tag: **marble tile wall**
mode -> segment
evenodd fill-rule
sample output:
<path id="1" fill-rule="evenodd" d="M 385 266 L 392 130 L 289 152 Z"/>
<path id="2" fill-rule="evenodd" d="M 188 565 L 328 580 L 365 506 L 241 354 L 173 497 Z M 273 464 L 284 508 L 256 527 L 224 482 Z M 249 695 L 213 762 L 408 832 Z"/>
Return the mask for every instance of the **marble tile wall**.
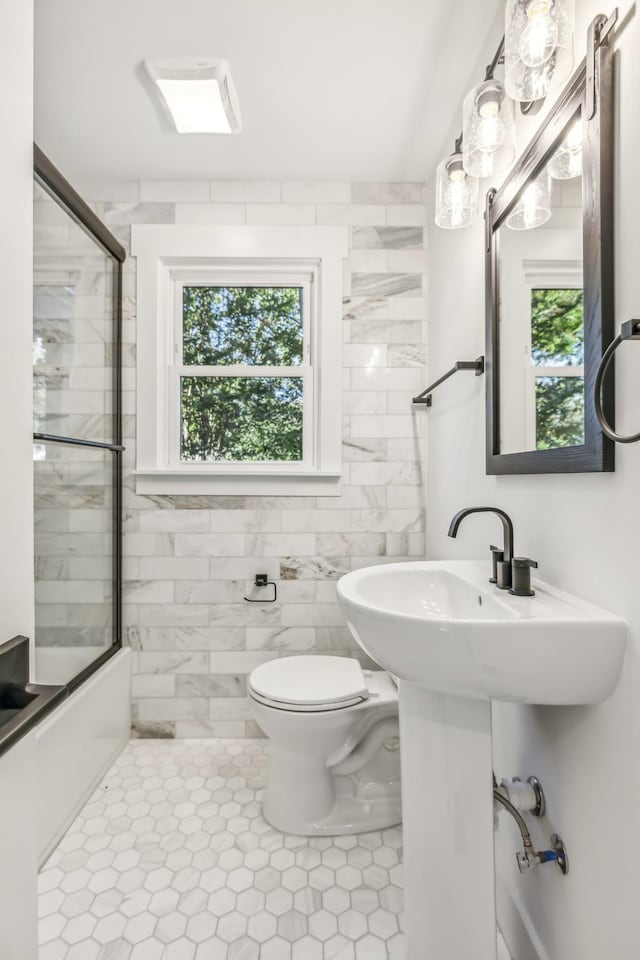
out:
<path id="1" fill-rule="evenodd" d="M 259 736 L 246 699 L 247 676 L 255 665 L 278 656 L 320 653 L 359 656 L 336 601 L 335 581 L 344 572 L 358 566 L 424 555 L 424 517 L 422 480 L 424 409 L 412 410 L 410 397 L 425 386 L 426 316 L 426 258 L 422 185 L 414 183 L 362 184 L 332 183 L 134 182 L 117 184 L 79 183 L 78 188 L 127 248 L 132 223 L 299 224 L 343 224 L 349 226 L 350 254 L 344 270 L 343 439 L 344 470 L 340 497 L 311 498 L 135 496 L 132 472 L 135 461 L 135 422 L 136 264 L 132 258 L 125 264 L 124 383 L 125 437 L 125 638 L 134 650 L 134 724 L 138 736 L 215 737 Z M 243 601 L 256 572 L 265 572 L 279 584 L 277 604 L 249 604 Z"/>

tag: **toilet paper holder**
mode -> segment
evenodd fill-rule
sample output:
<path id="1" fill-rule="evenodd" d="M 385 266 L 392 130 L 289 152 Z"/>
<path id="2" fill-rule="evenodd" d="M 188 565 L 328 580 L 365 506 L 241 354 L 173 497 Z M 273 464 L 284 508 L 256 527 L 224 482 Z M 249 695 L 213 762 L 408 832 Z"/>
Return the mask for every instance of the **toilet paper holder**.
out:
<path id="1" fill-rule="evenodd" d="M 255 574 L 254 585 L 257 587 L 273 586 L 273 597 L 269 599 L 264 600 L 257 598 L 251 598 L 244 596 L 244 601 L 255 603 L 269 603 L 276 602 L 277 598 L 277 586 L 275 582 L 268 580 L 268 574 Z"/>

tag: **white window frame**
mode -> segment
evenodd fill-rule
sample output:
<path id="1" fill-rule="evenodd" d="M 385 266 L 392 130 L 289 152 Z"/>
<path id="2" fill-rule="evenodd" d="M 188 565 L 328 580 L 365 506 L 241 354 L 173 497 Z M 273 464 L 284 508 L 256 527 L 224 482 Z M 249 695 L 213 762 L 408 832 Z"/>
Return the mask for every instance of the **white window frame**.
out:
<path id="1" fill-rule="evenodd" d="M 339 495 L 341 467 L 341 374 L 343 260 L 348 252 L 346 227 L 312 227 L 137 225 L 132 227 L 132 255 L 137 257 L 137 431 L 136 490 L 137 494 L 296 495 Z M 196 371 L 217 376 L 302 376 L 304 380 L 303 432 L 303 460 L 299 462 L 180 462 L 179 441 L 179 379 Z M 181 291 L 185 285 L 229 285 L 234 278 L 239 285 L 292 285 L 305 287 L 304 364 L 294 367 L 255 367 L 245 366 L 193 367 L 181 365 L 182 308 Z"/>

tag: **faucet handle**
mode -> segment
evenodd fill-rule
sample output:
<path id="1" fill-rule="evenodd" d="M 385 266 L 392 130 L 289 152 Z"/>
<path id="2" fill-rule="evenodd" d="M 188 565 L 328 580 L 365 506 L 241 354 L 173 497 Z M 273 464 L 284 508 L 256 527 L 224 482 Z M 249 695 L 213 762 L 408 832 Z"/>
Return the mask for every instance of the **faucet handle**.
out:
<path id="1" fill-rule="evenodd" d="M 503 561 L 504 559 L 504 550 L 491 544 L 489 548 L 492 554 L 492 575 L 488 582 L 493 583 L 497 583 L 498 573 L 498 562 Z"/>
<path id="2" fill-rule="evenodd" d="M 516 596 L 534 596 L 535 592 L 531 587 L 531 568 L 538 568 L 538 563 L 534 560 L 524 557 L 514 557 L 511 564 L 512 570 L 512 584 L 509 592 Z"/>

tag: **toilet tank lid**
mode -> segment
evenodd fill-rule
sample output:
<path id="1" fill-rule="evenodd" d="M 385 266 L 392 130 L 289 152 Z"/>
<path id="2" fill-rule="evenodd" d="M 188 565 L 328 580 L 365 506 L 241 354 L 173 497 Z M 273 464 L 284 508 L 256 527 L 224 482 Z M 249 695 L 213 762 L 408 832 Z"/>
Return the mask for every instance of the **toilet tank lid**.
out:
<path id="1" fill-rule="evenodd" d="M 268 699 L 290 704 L 333 704 L 358 698 L 367 699 L 369 694 L 364 674 L 358 661 L 350 658 L 312 655 L 288 657 L 272 660 L 258 666 L 251 673 L 249 683 L 255 692 Z"/>

